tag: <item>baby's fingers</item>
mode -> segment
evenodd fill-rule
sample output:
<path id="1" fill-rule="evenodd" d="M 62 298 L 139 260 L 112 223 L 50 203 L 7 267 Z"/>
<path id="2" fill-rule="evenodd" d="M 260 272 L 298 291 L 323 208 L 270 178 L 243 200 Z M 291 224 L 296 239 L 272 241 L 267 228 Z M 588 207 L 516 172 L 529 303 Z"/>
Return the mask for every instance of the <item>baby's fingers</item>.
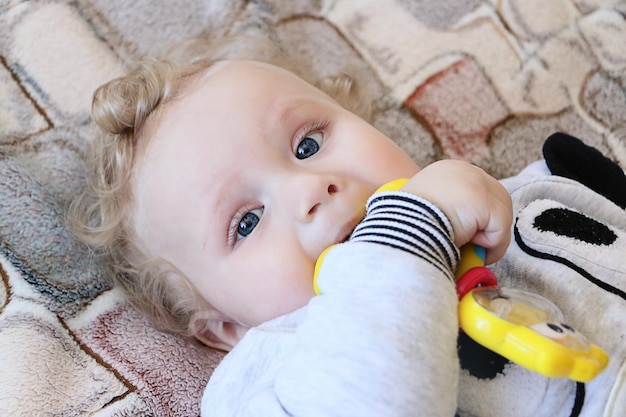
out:
<path id="1" fill-rule="evenodd" d="M 511 197 L 504 187 L 497 181 L 491 188 L 490 193 L 487 198 L 488 214 L 486 218 L 486 223 L 479 226 L 471 241 L 475 244 L 479 245 L 487 249 L 487 257 L 486 262 L 489 264 L 499 260 L 505 253 L 510 243 L 511 237 L 511 226 L 513 218 L 512 205 Z"/>
<path id="2" fill-rule="evenodd" d="M 510 239 L 510 228 L 512 220 L 512 208 L 511 199 L 505 188 L 494 178 L 481 169 L 466 162 L 450 160 L 441 160 L 426 167 L 406 183 L 403 190 L 422 197 L 436 205 L 446 214 L 454 231 L 454 242 L 459 248 L 470 241 L 487 249 L 488 259 L 491 263 L 500 258 L 508 246 Z"/>

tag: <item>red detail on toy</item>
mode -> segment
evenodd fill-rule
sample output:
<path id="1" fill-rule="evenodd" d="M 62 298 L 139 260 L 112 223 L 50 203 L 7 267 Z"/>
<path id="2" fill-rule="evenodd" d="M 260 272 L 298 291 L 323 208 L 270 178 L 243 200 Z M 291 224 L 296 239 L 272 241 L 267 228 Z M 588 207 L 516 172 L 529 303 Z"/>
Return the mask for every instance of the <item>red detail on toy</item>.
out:
<path id="1" fill-rule="evenodd" d="M 497 286 L 497 279 L 491 270 L 486 267 L 481 266 L 472 268 L 463 274 L 456 282 L 456 288 L 459 300 L 460 300 L 469 292 L 475 288 L 480 287 L 490 287 Z"/>

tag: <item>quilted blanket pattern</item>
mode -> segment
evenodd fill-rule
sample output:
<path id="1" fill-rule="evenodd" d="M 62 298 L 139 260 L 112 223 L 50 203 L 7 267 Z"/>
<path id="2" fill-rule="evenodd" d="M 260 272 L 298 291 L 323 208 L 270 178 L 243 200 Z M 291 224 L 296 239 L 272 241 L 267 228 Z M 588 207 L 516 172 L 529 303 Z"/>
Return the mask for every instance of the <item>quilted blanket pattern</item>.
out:
<path id="1" fill-rule="evenodd" d="M 71 236 L 64 219 L 69 202 L 84 185 L 84 154 L 95 129 L 89 117 L 91 94 L 98 85 L 118 75 L 145 56 L 158 55 L 173 41 L 204 33 L 219 37 L 236 30 L 278 37 L 290 54 L 325 76 L 347 67 L 365 74 L 374 109 L 373 122 L 423 165 L 441 157 L 460 158 L 476 163 L 498 177 L 510 176 L 541 156 L 541 143 L 552 131 L 564 131 L 583 139 L 626 168 L 626 2 L 620 0 L 139 0 L 0 0 L 0 416 L 197 416 L 203 387 L 224 354 L 154 330 L 115 287 L 94 255 Z"/>

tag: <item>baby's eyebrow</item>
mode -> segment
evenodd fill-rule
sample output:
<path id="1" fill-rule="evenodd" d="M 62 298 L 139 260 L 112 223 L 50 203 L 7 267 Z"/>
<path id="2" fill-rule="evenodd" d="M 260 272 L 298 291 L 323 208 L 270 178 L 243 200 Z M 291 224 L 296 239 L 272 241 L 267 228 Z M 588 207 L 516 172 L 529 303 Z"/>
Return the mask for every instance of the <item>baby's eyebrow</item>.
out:
<path id="1" fill-rule="evenodd" d="M 289 124 L 291 120 L 298 112 L 302 108 L 310 104 L 310 100 L 307 100 L 307 97 L 302 97 L 298 96 L 296 97 L 292 97 L 285 101 L 281 103 L 280 102 L 275 104 L 275 114 L 277 115 L 275 120 L 281 125 Z"/>

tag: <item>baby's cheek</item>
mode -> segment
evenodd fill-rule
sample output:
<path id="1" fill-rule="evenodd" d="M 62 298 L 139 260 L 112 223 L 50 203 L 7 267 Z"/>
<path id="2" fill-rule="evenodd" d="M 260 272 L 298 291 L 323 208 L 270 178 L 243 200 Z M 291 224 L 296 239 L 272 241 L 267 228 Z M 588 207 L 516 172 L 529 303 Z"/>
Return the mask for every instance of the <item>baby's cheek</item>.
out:
<path id="1" fill-rule="evenodd" d="M 266 287 L 250 294 L 251 298 L 250 304 L 256 307 L 252 314 L 256 325 L 294 311 L 305 306 L 315 295 L 313 288 L 313 277 L 312 272 L 309 274 L 301 270 L 300 273 L 295 273 L 290 277 L 286 275 L 278 275 L 280 279 L 273 281 L 268 280 Z"/>

